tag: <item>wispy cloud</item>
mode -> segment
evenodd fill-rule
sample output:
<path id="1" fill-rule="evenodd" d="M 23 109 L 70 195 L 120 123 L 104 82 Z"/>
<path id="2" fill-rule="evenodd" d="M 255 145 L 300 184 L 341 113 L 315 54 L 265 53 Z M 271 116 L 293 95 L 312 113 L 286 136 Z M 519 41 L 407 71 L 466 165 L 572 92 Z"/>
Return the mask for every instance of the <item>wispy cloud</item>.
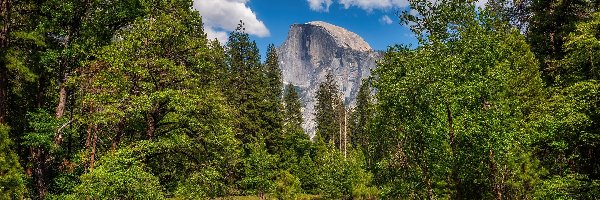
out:
<path id="1" fill-rule="evenodd" d="M 385 24 L 392 24 L 394 21 L 387 15 L 385 15 L 383 16 L 378 20 L 382 23 Z"/>
<path id="2" fill-rule="evenodd" d="M 410 4 L 408 0 L 336 0 L 336 3 L 342 5 L 345 9 L 349 9 L 351 7 L 356 7 L 367 11 L 380 10 L 387 10 L 397 8 L 407 8 Z M 329 8 L 333 3 L 333 0 L 307 0 L 311 9 L 315 11 L 323 11 L 328 12 Z M 488 1 L 489 0 L 479 0 L 475 3 L 477 7 L 483 8 Z M 439 0 L 429 0 L 435 3 Z"/>
<path id="3" fill-rule="evenodd" d="M 409 6 L 409 4 L 408 0 L 338 0 L 338 3 L 342 5 L 347 9 L 351 7 L 357 7 L 368 11 L 386 9 L 397 8 L 401 8 Z"/>
<path id="4" fill-rule="evenodd" d="M 310 9 L 314 11 L 324 12 L 328 12 L 331 5 L 333 3 L 332 0 L 307 0 L 307 1 L 309 4 Z"/>
<path id="5" fill-rule="evenodd" d="M 210 39 L 216 38 L 223 43 L 227 41 L 227 32 L 234 31 L 241 19 L 244 23 L 247 34 L 255 35 L 259 37 L 266 37 L 270 35 L 270 32 L 263 22 L 257 18 L 256 14 L 247 6 L 248 0 L 194 0 L 194 8 L 199 11 L 200 15 L 203 17 L 204 29 Z"/>

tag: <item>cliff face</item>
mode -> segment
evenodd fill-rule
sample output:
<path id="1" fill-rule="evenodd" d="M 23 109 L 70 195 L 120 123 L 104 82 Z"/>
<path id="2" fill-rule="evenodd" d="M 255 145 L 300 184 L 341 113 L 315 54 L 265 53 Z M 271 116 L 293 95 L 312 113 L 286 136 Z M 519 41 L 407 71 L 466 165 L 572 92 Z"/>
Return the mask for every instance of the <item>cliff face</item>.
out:
<path id="1" fill-rule="evenodd" d="M 301 90 L 301 98 L 304 105 L 303 110 L 304 123 L 303 127 L 308 134 L 312 137 L 315 131 L 314 112 L 316 91 L 328 72 L 332 73 L 336 79 L 339 88 L 347 105 L 353 106 L 362 80 L 370 75 L 371 71 L 376 65 L 376 59 L 381 57 L 380 53 L 373 51 L 369 45 L 358 35 L 340 27 L 323 22 L 311 22 L 304 24 L 296 24 L 292 25 L 286 40 L 277 50 L 284 83 L 298 86 Z"/>

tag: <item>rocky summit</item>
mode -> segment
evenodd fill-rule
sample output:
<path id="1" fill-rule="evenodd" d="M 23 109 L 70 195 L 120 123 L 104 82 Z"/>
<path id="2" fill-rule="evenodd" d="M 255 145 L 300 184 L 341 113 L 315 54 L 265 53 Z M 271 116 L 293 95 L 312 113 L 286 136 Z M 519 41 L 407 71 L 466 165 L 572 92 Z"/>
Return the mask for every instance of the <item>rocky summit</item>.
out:
<path id="1" fill-rule="evenodd" d="M 362 80 L 366 78 L 370 75 L 372 69 L 376 68 L 376 60 L 381 57 L 381 53 L 374 51 L 369 44 L 356 34 L 345 29 L 325 22 L 317 21 L 301 24 L 295 24 L 291 26 L 287 39 L 278 49 L 279 64 L 282 70 L 283 80 L 285 84 L 293 84 L 299 88 L 301 97 L 303 104 L 303 111 L 304 122 L 303 127 L 308 134 L 313 138 L 315 132 L 314 109 L 316 102 L 315 96 L 321 82 L 325 80 L 325 76 L 329 71 L 333 74 L 346 104 L 351 107 L 355 104 L 355 100 Z"/>

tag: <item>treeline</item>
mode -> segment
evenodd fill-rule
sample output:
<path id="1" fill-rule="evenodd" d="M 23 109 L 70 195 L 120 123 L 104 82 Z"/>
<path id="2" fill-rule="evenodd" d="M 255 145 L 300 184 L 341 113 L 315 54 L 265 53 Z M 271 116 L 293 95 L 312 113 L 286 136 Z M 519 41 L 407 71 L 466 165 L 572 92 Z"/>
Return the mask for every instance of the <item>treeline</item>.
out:
<path id="1" fill-rule="evenodd" d="M 600 24 L 599 1 L 490 0 L 485 8 L 477 9 L 473 1 L 446 1 L 410 0 L 411 5 L 419 14 L 403 13 L 400 17 L 419 38 L 418 48 L 390 47 L 371 78 L 363 81 L 354 107 L 346 106 L 331 73 L 316 92 L 316 135 L 311 140 L 302 129 L 301 101 L 295 87 L 283 84 L 275 47 L 270 45 L 263 63 L 256 45 L 244 31 L 243 23 L 231 33 L 225 46 L 206 38 L 199 13 L 193 10 L 190 0 L 19 0 L 1 0 L 0 113 L 0 199 L 196 199 L 241 196 L 286 199 L 594 199 L 600 196 L 600 165 L 594 154 L 600 153 L 600 69 Z"/>

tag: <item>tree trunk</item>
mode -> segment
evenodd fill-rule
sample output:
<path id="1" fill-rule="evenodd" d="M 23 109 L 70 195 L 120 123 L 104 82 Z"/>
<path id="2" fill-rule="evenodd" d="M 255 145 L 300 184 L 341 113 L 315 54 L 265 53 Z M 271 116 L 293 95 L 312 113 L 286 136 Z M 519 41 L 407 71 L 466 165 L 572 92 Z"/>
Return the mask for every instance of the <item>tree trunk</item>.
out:
<path id="1" fill-rule="evenodd" d="M 342 123 L 341 119 L 337 119 L 339 120 L 339 128 L 338 143 L 338 147 L 340 152 L 342 152 Z"/>
<path id="2" fill-rule="evenodd" d="M 434 195 L 433 191 L 431 178 L 429 174 L 428 164 L 426 162 L 423 168 L 424 173 L 425 177 L 425 183 L 426 183 L 428 199 L 430 200 L 434 199 Z"/>
<path id="3" fill-rule="evenodd" d="M 36 108 L 42 108 L 45 102 L 46 90 L 47 84 L 46 84 L 48 80 L 46 75 L 41 73 L 37 82 L 36 101 Z"/>
<path id="4" fill-rule="evenodd" d="M 64 114 L 65 109 L 67 100 L 67 90 L 65 84 L 69 75 L 70 71 L 70 65 L 69 67 L 70 58 L 62 56 L 60 64 L 58 83 L 59 87 L 59 100 L 56 109 L 55 114 L 56 118 L 61 118 Z M 63 44 L 65 50 L 69 48 L 71 39 L 73 34 L 73 29 L 77 29 L 75 25 L 72 25 L 71 28 L 67 29 L 68 33 Z"/>
<path id="5" fill-rule="evenodd" d="M 112 146 L 111 148 L 113 152 L 115 151 L 117 147 L 120 142 L 121 139 L 124 134 L 125 118 L 122 118 L 118 124 L 117 127 L 117 133 L 113 139 L 112 142 Z"/>
<path id="6" fill-rule="evenodd" d="M 43 152 L 39 149 L 30 148 L 30 153 L 32 161 L 33 167 L 33 172 L 38 199 L 44 199 L 47 192 L 47 189 L 45 183 L 45 178 L 44 167 L 45 165 L 43 156 Z"/>
<path id="7" fill-rule="evenodd" d="M 67 94 L 66 88 L 64 84 L 65 83 L 59 83 L 60 87 L 59 92 L 59 100 L 58 104 L 56 108 L 55 114 L 56 118 L 60 118 L 63 117 L 66 104 Z"/>
<path id="8" fill-rule="evenodd" d="M 97 125 L 95 125 L 93 131 L 91 143 L 92 147 L 90 156 L 89 171 L 91 172 L 93 169 L 95 164 L 96 146 L 98 138 L 97 133 L 98 132 Z"/>
<path id="9" fill-rule="evenodd" d="M 346 110 L 344 107 L 344 158 L 347 158 L 347 121 Z"/>
<path id="10" fill-rule="evenodd" d="M 147 113 L 146 126 L 147 124 L 146 130 L 146 134 L 149 140 L 151 140 L 154 136 L 154 135 L 156 128 L 156 123 L 155 114 L 154 116 L 155 111 L 154 111 Z"/>
<path id="11" fill-rule="evenodd" d="M 501 183 L 498 183 L 498 175 L 499 171 L 496 164 L 494 156 L 495 155 L 493 150 L 490 146 L 489 155 L 489 164 L 490 170 L 493 189 L 494 194 L 496 199 L 499 200 L 501 200 L 503 197 L 502 187 Z"/>
<path id="12" fill-rule="evenodd" d="M 446 103 L 447 118 L 449 129 L 449 134 L 451 150 L 452 162 L 452 166 L 453 166 L 451 174 L 453 181 L 453 186 L 456 193 L 455 194 L 454 199 L 461 199 L 461 195 L 459 187 L 460 183 L 460 180 L 458 176 L 458 171 L 459 169 L 457 165 L 456 150 L 455 135 L 455 131 L 453 125 L 453 116 L 452 112 L 448 103 Z"/>
<path id="13" fill-rule="evenodd" d="M 92 125 L 88 125 L 87 129 L 86 130 L 87 135 L 85 144 L 85 148 L 86 150 L 90 148 L 89 147 L 91 143 L 92 129 Z"/>
<path id="14" fill-rule="evenodd" d="M 456 149 L 455 140 L 455 131 L 453 127 L 453 116 L 448 103 L 446 105 L 447 117 L 449 129 L 449 133 L 451 149 L 453 157 L 455 154 Z"/>

